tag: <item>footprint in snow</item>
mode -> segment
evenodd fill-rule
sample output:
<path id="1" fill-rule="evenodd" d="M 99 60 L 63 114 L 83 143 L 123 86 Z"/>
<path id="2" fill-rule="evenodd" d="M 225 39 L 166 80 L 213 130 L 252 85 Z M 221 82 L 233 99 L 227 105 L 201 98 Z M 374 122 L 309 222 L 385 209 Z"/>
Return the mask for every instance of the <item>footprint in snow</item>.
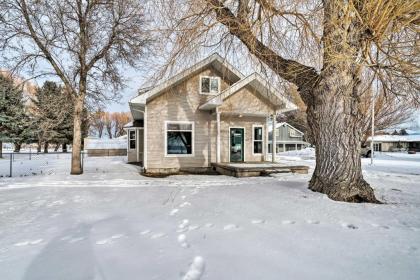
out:
<path id="1" fill-rule="evenodd" d="M 206 222 L 205 227 L 210 228 L 214 226 L 214 224 L 212 223 L 207 223 Z"/>
<path id="2" fill-rule="evenodd" d="M 181 208 L 182 208 L 186 206 L 191 206 L 191 203 L 189 202 L 184 202 L 178 206 Z"/>
<path id="3" fill-rule="evenodd" d="M 172 216 L 174 216 L 179 210 L 180 209 L 176 209 L 176 208 L 172 210 L 169 215 Z"/>
<path id="4" fill-rule="evenodd" d="M 358 227 L 352 224 L 344 223 L 342 223 L 341 226 L 345 228 L 352 229 L 358 229 Z"/>
<path id="5" fill-rule="evenodd" d="M 205 264 L 204 259 L 200 256 L 196 256 L 190 266 L 189 269 L 185 275 L 184 274 L 183 280 L 199 280 L 202 276 L 204 273 L 205 268 Z"/>
<path id="6" fill-rule="evenodd" d="M 37 239 L 35 240 L 30 240 L 19 242 L 14 244 L 14 246 L 21 247 L 21 246 L 34 245 L 41 243 L 44 240 L 42 239 Z"/>
<path id="7" fill-rule="evenodd" d="M 21 247 L 21 246 L 25 246 L 29 244 L 29 241 L 24 241 L 16 243 L 15 242 L 14 246 Z"/>
<path id="8" fill-rule="evenodd" d="M 265 220 L 261 219 L 254 219 L 256 220 L 252 220 L 251 223 L 254 224 L 264 224 L 265 222 Z"/>
<path id="9" fill-rule="evenodd" d="M 321 222 L 317 220 L 307 220 L 306 222 L 309 224 L 318 224 Z"/>
<path id="10" fill-rule="evenodd" d="M 188 219 L 184 219 L 178 226 L 179 229 L 183 229 L 187 227 L 189 223 L 189 220 Z"/>
<path id="11" fill-rule="evenodd" d="M 116 234 L 110 237 L 113 239 L 118 239 L 124 236 L 124 234 Z"/>
<path id="12" fill-rule="evenodd" d="M 287 224 L 295 224 L 295 221 L 288 220 L 284 220 L 283 219 L 282 224 L 286 225 Z"/>
<path id="13" fill-rule="evenodd" d="M 69 241 L 69 243 L 75 243 L 81 241 L 85 239 L 84 237 L 74 237 L 76 238 L 71 238 Z"/>
<path id="14" fill-rule="evenodd" d="M 187 227 L 189 228 L 188 229 L 189 231 L 198 229 L 201 227 L 198 225 L 191 225 Z"/>
<path id="15" fill-rule="evenodd" d="M 225 225 L 223 229 L 224 230 L 232 230 L 240 228 L 236 225 L 234 224 L 227 224 L 229 225 Z"/>
<path id="16" fill-rule="evenodd" d="M 166 236 L 166 234 L 164 233 L 155 233 L 157 234 L 153 234 L 150 238 L 152 239 L 156 239 L 161 238 Z"/>
<path id="17" fill-rule="evenodd" d="M 103 245 L 113 242 L 109 239 L 103 239 L 98 241 L 95 243 L 98 245 Z"/>
<path id="18" fill-rule="evenodd" d="M 142 235 L 145 235 L 151 232 L 150 230 L 145 230 L 139 233 Z"/>
<path id="19" fill-rule="evenodd" d="M 177 239 L 179 243 L 182 246 L 180 247 L 187 248 L 189 247 L 189 245 L 186 241 L 186 235 L 184 234 L 180 234 Z"/>

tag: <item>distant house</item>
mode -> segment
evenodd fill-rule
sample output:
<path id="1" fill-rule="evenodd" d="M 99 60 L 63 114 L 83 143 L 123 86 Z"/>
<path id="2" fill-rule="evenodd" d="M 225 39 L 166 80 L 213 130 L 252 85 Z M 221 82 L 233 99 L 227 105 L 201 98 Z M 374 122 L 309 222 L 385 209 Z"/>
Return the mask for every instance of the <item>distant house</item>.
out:
<path id="1" fill-rule="evenodd" d="M 133 124 L 127 128 L 128 138 L 128 162 L 142 162 L 145 173 L 171 173 L 181 171 L 200 172 L 212 168 L 212 163 L 231 162 L 258 162 L 265 161 L 267 157 L 268 129 L 267 120 L 278 113 L 296 109 L 295 105 L 289 101 L 259 74 L 254 73 L 246 77 L 219 55 L 214 54 L 155 87 L 144 90 L 128 103 L 134 120 Z"/>
<path id="2" fill-rule="evenodd" d="M 401 135 L 375 135 L 373 138 L 374 147 L 374 151 L 391 152 L 414 150 L 417 152 L 420 152 L 420 133 L 413 133 L 415 134 Z M 366 144 L 370 145 L 372 137 L 369 137 Z"/>
<path id="3" fill-rule="evenodd" d="M 276 124 L 276 153 L 281 152 L 295 150 L 300 150 L 304 148 L 310 144 L 303 140 L 304 133 L 292 126 L 286 122 Z M 269 138 L 268 149 L 271 153 L 272 141 L 272 130 L 270 125 L 269 132 Z"/>

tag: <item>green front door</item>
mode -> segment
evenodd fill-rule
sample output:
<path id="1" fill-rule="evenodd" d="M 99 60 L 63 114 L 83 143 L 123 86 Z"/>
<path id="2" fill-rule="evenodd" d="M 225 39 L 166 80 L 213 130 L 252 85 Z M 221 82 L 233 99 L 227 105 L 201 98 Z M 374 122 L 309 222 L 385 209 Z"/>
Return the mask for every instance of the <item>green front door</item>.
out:
<path id="1" fill-rule="evenodd" d="M 230 128 L 230 162 L 240 162 L 244 161 L 244 129 L 242 128 Z"/>

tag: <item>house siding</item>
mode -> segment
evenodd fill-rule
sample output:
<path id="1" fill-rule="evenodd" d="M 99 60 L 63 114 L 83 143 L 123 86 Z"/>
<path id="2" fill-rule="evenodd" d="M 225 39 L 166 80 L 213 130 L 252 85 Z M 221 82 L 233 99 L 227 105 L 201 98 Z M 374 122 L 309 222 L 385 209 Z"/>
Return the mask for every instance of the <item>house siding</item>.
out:
<path id="1" fill-rule="evenodd" d="M 274 108 L 257 93 L 250 87 L 245 87 L 243 88 L 226 99 L 220 107 L 220 112 L 224 113 L 247 114 L 262 114 L 269 115 L 274 113 Z"/>

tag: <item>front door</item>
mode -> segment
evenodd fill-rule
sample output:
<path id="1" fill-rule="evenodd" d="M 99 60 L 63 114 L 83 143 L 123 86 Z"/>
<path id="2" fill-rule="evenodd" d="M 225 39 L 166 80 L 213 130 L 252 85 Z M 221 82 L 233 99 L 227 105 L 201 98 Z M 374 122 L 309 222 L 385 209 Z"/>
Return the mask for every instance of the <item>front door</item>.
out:
<path id="1" fill-rule="evenodd" d="M 230 162 L 240 162 L 244 161 L 244 129 L 242 128 L 230 128 Z"/>

